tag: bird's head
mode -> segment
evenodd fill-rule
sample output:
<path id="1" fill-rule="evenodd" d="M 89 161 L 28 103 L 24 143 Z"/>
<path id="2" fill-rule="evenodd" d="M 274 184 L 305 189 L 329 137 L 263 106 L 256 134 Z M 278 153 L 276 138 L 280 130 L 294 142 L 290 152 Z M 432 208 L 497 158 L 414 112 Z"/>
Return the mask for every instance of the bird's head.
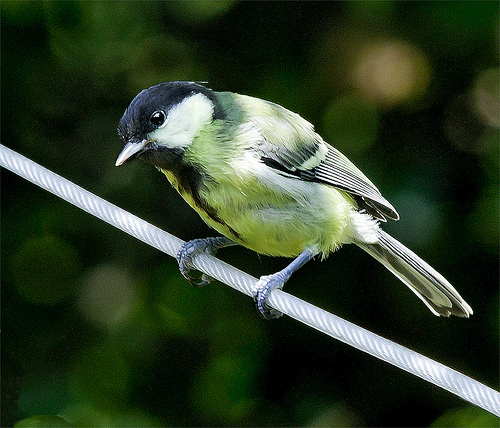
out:
<path id="1" fill-rule="evenodd" d="M 198 133 L 220 115 L 218 103 L 214 92 L 196 83 L 190 82 L 164 82 L 156 85 L 142 91 L 134 98 L 120 120 L 118 127 L 118 135 L 124 141 L 125 145 L 116 161 L 116 167 L 138 157 L 158 167 L 169 169 L 170 165 L 175 165 L 189 147 Z"/>

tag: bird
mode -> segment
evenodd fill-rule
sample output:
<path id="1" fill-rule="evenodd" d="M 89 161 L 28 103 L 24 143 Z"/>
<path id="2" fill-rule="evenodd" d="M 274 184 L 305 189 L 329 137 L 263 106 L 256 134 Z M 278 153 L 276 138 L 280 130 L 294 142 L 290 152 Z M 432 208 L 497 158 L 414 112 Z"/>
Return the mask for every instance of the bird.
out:
<path id="1" fill-rule="evenodd" d="M 382 229 L 380 225 L 390 219 L 399 220 L 398 213 L 377 188 L 350 160 L 316 133 L 312 124 L 296 113 L 270 101 L 226 91 L 215 91 L 197 82 L 173 81 L 160 83 L 143 90 L 135 96 L 119 121 L 118 135 L 125 144 L 115 163 L 119 166 L 138 158 L 156 167 L 204 221 L 223 236 L 197 239 L 184 243 L 177 255 L 180 271 L 193 286 L 204 286 L 213 280 L 208 275 L 194 276 L 193 258 L 201 252 L 215 254 L 218 249 L 239 245 L 264 255 L 293 258 L 290 264 L 278 272 L 260 277 L 255 287 L 254 300 L 259 314 L 268 320 L 283 315 L 267 302 L 273 289 L 280 289 L 296 270 L 315 257 L 325 258 L 345 244 L 355 244 L 380 262 L 415 293 L 434 315 L 468 317 L 474 312 L 452 285 L 439 273 L 409 249 Z"/>

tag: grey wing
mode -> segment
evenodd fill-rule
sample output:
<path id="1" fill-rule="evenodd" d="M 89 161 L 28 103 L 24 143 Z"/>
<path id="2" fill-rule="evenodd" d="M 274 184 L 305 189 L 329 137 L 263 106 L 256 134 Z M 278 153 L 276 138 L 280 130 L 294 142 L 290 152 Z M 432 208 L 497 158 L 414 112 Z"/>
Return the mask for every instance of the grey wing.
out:
<path id="1" fill-rule="evenodd" d="M 360 208 L 384 222 L 386 217 L 396 220 L 400 217 L 395 209 L 381 194 L 375 186 L 349 159 L 336 149 L 319 139 L 307 144 L 270 144 L 265 149 L 261 147 L 261 159 L 266 165 L 279 171 L 283 174 L 304 180 L 327 184 L 353 195 Z"/>
<path id="2" fill-rule="evenodd" d="M 400 217 L 395 209 L 381 194 L 374 184 L 340 152 L 331 146 L 327 145 L 328 149 L 325 158 L 314 170 L 314 176 L 313 181 L 325 183 L 345 191 L 355 196 L 359 205 L 372 215 L 384 221 L 386 217 L 396 220 Z"/>
<path id="3" fill-rule="evenodd" d="M 249 116 L 245 119 L 258 131 L 262 138 L 257 142 L 253 141 L 252 149 L 257 151 L 262 162 L 284 175 L 296 177 L 303 180 L 327 184 L 353 195 L 360 208 L 384 222 L 386 217 L 397 220 L 399 216 L 394 207 L 384 198 L 376 187 L 349 159 L 336 149 L 325 142 L 314 130 L 313 126 L 297 114 L 275 104 L 247 97 L 239 96 L 239 102 L 252 103 L 252 107 L 256 110 L 260 110 L 261 114 Z"/>

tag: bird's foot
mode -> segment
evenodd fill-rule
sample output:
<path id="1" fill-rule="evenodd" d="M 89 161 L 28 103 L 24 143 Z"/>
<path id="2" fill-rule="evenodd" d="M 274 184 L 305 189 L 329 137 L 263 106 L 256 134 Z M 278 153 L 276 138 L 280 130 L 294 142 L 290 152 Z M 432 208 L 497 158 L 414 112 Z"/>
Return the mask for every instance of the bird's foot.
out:
<path id="1" fill-rule="evenodd" d="M 257 310 L 262 317 L 266 319 L 273 319 L 278 318 L 283 315 L 281 312 L 271 307 L 267 303 L 272 290 L 277 289 L 281 289 L 286 281 L 288 280 L 293 273 L 311 259 L 318 253 L 311 248 L 307 248 L 298 255 L 289 265 L 282 270 L 271 275 L 261 277 L 256 285 L 256 289 L 254 293 L 254 298 Z"/>
<path id="2" fill-rule="evenodd" d="M 256 305 L 256 308 L 260 315 L 265 319 L 276 319 L 283 315 L 281 312 L 269 306 L 268 301 L 271 292 L 275 289 L 281 289 L 283 286 L 286 280 L 280 271 L 274 274 L 261 277 L 257 283 L 255 292 L 253 297 Z"/>
<path id="3" fill-rule="evenodd" d="M 190 283 L 193 287 L 202 287 L 212 282 L 213 278 L 205 274 L 192 274 L 196 269 L 193 264 L 194 257 L 202 253 L 211 255 L 215 255 L 218 249 L 227 246 L 235 244 L 232 241 L 224 237 L 216 237 L 214 238 L 196 239 L 186 242 L 180 249 L 177 254 L 176 258 L 179 264 L 179 268 L 181 273 Z"/>

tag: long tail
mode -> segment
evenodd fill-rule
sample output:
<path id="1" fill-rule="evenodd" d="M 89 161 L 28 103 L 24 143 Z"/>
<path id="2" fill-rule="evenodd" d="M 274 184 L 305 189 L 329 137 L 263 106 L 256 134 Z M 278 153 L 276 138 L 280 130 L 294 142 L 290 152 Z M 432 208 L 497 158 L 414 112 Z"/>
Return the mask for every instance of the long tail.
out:
<path id="1" fill-rule="evenodd" d="M 449 282 L 434 269 L 414 253 L 381 229 L 377 229 L 378 243 L 372 244 L 357 241 L 356 244 L 384 265 L 416 294 L 429 308 L 436 315 L 447 316 L 451 314 L 460 317 L 469 317 L 473 312 L 471 308 L 463 299 Z"/>

